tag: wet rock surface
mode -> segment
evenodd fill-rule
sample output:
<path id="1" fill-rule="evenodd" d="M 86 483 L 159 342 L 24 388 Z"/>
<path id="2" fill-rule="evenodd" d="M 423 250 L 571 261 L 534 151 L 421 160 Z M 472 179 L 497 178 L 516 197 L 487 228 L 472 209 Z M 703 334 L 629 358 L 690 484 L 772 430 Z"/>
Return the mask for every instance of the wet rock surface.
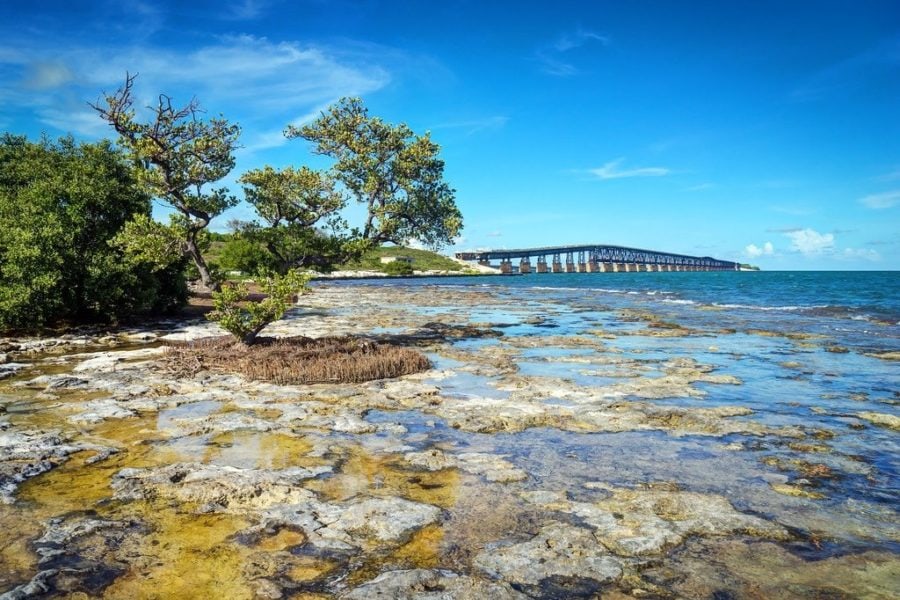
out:
<path id="1" fill-rule="evenodd" d="M 433 287 L 323 286 L 266 335 L 359 335 L 420 348 L 435 365 L 430 371 L 389 381 L 283 386 L 205 372 L 179 379 L 162 368 L 165 340 L 193 339 L 222 333 L 208 322 L 160 322 L 144 330 L 86 331 L 58 338 L 5 340 L 0 345 L 0 587 L 3 598 L 64 597 L 173 597 L 288 598 L 459 598 L 698 597 L 731 598 L 822 596 L 887 598 L 897 582 L 896 498 L 890 472 L 871 448 L 896 445 L 896 391 L 888 383 L 838 390 L 840 375 L 858 368 L 884 369 L 893 364 L 882 356 L 826 351 L 839 343 L 806 335 L 733 328 L 713 320 L 686 323 L 650 310 L 604 306 L 593 300 L 545 298 L 524 303 L 512 290 Z M 748 353 L 765 365 L 764 375 L 741 367 Z"/>

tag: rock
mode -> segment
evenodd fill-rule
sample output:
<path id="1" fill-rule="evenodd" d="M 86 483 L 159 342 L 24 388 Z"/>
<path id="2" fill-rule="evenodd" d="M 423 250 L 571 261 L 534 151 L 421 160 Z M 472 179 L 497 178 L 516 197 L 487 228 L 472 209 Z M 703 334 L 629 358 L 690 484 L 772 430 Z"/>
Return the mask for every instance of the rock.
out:
<path id="1" fill-rule="evenodd" d="M 437 507 L 396 497 L 379 497 L 375 498 L 357 498 L 346 503 L 328 503 L 311 500 L 301 504 L 274 506 L 265 512 L 264 522 L 267 527 L 279 526 L 290 526 L 302 529 L 312 545 L 321 549 L 345 551 L 361 548 L 368 549 L 397 545 L 405 540 L 415 531 L 438 520 L 442 511 Z"/>
<path id="2" fill-rule="evenodd" d="M 14 503 L 14 494 L 19 484 L 28 479 L 50 470 L 67 459 L 70 454 L 89 448 L 83 444 L 71 443 L 69 439 L 57 432 L 23 431 L 5 431 L 6 425 L 0 423 L 0 503 Z"/>
<path id="3" fill-rule="evenodd" d="M 464 471 L 485 477 L 488 481 L 497 482 L 512 482 L 527 479 L 527 474 L 522 470 L 517 468 L 506 460 L 504 456 L 485 453 L 463 453 L 453 457 L 435 448 L 422 452 L 412 452 L 405 455 L 405 460 L 414 466 L 431 471 L 435 471 L 447 468 L 458 468 Z"/>
<path id="4" fill-rule="evenodd" d="M 362 585 L 338 597 L 342 600 L 479 600 L 485 599 L 498 600 L 523 600 L 527 597 L 517 592 L 504 583 L 490 581 L 469 576 L 465 576 L 446 570 L 413 569 L 409 570 L 389 571 Z"/>
<path id="5" fill-rule="evenodd" d="M 900 431 L 900 416 L 876 412 L 867 411 L 863 412 L 857 413 L 857 417 L 864 419 L 874 424 L 892 429 L 896 431 Z"/>
<path id="6" fill-rule="evenodd" d="M 568 501 L 562 493 L 522 494 L 525 500 L 548 509 L 576 515 L 592 528 L 597 538 L 605 547 L 622 556 L 636 556 L 659 553 L 683 542 L 688 536 L 705 535 L 720 535 L 740 533 L 783 540 L 789 537 L 788 532 L 781 526 L 763 519 L 736 511 L 725 497 L 715 495 L 660 489 L 632 490 L 609 486 L 610 497 L 594 503 Z"/>
<path id="7" fill-rule="evenodd" d="M 590 530 L 562 523 L 554 523 L 541 529 L 537 535 L 529 541 L 511 544 L 492 544 L 475 557 L 475 565 L 489 575 L 517 585 L 538 586 L 550 578 L 560 579 L 564 578 L 587 579 L 598 584 L 616 579 L 622 574 L 622 562 L 612 555 L 599 543 Z"/>
<path id="8" fill-rule="evenodd" d="M 235 510 L 253 508 L 259 509 L 281 504 L 292 504 L 309 501 L 314 497 L 311 492 L 299 486 L 301 481 L 332 471 L 330 466 L 307 468 L 297 467 L 280 470 L 259 470 L 191 463 L 179 463 L 156 469 L 124 469 L 115 475 L 111 484 L 116 500 L 147 500 L 159 498 L 203 505 L 209 510 Z"/>
<path id="9" fill-rule="evenodd" d="M 25 363 L 7 362 L 0 360 L 0 380 L 5 379 L 14 375 L 21 370 L 29 366 Z M 4 358 L 7 355 L 0 355 Z"/>

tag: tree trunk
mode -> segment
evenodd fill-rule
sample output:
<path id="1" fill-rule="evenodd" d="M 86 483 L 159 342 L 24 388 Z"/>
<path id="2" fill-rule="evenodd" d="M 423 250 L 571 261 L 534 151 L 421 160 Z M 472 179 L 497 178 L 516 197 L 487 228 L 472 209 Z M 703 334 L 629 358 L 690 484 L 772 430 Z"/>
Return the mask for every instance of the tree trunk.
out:
<path id="1" fill-rule="evenodd" d="M 187 253 L 193 261 L 199 273 L 202 284 L 212 291 L 219 291 L 221 287 L 219 282 L 214 279 L 197 245 L 196 240 L 189 238 L 186 242 L 186 249 Z"/>

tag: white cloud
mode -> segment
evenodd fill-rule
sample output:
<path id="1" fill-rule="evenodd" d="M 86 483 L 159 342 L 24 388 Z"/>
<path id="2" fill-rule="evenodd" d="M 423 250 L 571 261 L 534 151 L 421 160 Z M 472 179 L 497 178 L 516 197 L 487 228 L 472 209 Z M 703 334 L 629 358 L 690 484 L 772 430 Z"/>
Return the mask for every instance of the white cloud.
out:
<path id="1" fill-rule="evenodd" d="M 153 103 L 160 92 L 171 95 L 177 104 L 186 103 L 195 95 L 211 115 L 221 113 L 245 126 L 263 122 L 270 128 L 272 119 L 285 124 L 300 119 L 343 96 L 367 94 L 382 88 L 392 80 L 388 69 L 378 62 L 381 57 L 375 48 L 351 49 L 291 42 L 273 42 L 265 38 L 244 35 L 221 38 L 214 43 L 185 52 L 141 44 L 126 48 L 101 46 L 55 47 L 37 42 L 19 54 L 0 44 L 0 63 L 11 64 L 35 73 L 32 86 L 45 89 L 41 95 L 13 81 L 0 81 L 0 95 L 5 103 L 31 109 L 41 122 L 63 130 L 93 136 L 98 133 L 92 123 L 100 120 L 85 102 L 97 100 L 101 91 L 112 92 L 122 83 L 126 72 L 139 73 L 135 89 L 138 108 Z M 284 142 L 283 138 L 275 139 L 268 133 L 262 133 L 263 140 L 242 140 L 250 146 L 270 147 Z M 61 118 L 59 106 L 66 106 L 67 118 Z M 397 54 L 383 53 L 393 61 L 399 60 Z M 56 56 L 66 56 L 65 64 L 58 61 Z"/>
<path id="2" fill-rule="evenodd" d="M 29 70 L 28 76 L 23 85 L 28 89 L 37 90 L 45 90 L 58 87 L 66 83 L 72 79 L 73 75 L 64 63 L 57 61 L 53 61 L 45 62 L 39 61 L 31 64 Z"/>
<path id="3" fill-rule="evenodd" d="M 509 117 L 501 115 L 496 115 L 483 118 L 443 123 L 433 126 L 432 129 L 464 129 L 466 135 L 471 135 L 482 131 L 499 129 L 505 126 L 509 121 Z"/>
<path id="4" fill-rule="evenodd" d="M 822 234 L 809 228 L 792 231 L 784 233 L 791 241 L 791 249 L 804 255 L 809 256 L 819 255 L 833 249 L 835 239 L 834 234 L 830 233 Z"/>
<path id="5" fill-rule="evenodd" d="M 744 252 L 749 258 L 756 258 L 762 256 L 774 255 L 774 248 L 773 243 L 766 241 L 761 248 L 751 243 L 745 247 Z"/>
<path id="6" fill-rule="evenodd" d="M 502 237 L 502 232 L 498 231 L 492 231 L 487 234 L 487 237 Z"/>
<path id="7" fill-rule="evenodd" d="M 866 196 L 860 199 L 859 202 L 869 208 L 876 209 L 885 209 L 890 208 L 900 203 L 900 190 L 894 190 L 888 192 Z"/>
<path id="8" fill-rule="evenodd" d="M 715 184 L 706 182 L 708 183 L 703 183 L 685 188 L 685 191 L 702 191 L 712 189 L 716 187 Z"/>
<path id="9" fill-rule="evenodd" d="M 634 177 L 647 177 L 664 176 L 671 173 L 670 169 L 662 167 L 644 167 L 625 169 L 620 168 L 625 158 L 620 158 L 615 160 L 608 162 L 601 167 L 589 170 L 590 173 L 603 180 Z"/>
<path id="10" fill-rule="evenodd" d="M 872 262 L 881 260 L 881 255 L 876 250 L 863 248 L 857 249 L 848 247 L 844 249 L 842 256 L 843 258 L 852 260 L 859 259 L 874 261 Z"/>
<path id="11" fill-rule="evenodd" d="M 545 73 L 552 75 L 565 77 L 575 75 L 579 72 L 578 68 L 569 61 L 563 59 L 566 53 L 590 43 L 599 43 L 604 46 L 609 44 L 609 38 L 594 32 L 580 29 L 572 33 L 562 35 L 552 43 L 544 46 L 536 51 L 535 55 L 541 66 L 541 70 Z"/>

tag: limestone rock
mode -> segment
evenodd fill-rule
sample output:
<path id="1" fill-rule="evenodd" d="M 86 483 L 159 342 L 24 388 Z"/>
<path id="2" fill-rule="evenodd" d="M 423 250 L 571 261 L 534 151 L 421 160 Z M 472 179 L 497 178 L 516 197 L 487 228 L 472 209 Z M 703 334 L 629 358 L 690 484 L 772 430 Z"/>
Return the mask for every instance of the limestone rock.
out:
<path id="1" fill-rule="evenodd" d="M 476 566 L 491 575 L 515 584 L 537 586 L 549 578 L 574 578 L 591 580 L 599 583 L 616 579 L 622 574 L 622 563 L 600 544 L 589 529 L 561 523 L 554 523 L 541 529 L 539 533 L 529 541 L 508 545 L 491 545 L 475 557 Z"/>
<path id="2" fill-rule="evenodd" d="M 448 570 L 437 570 L 416 569 L 408 570 L 389 571 L 362 585 L 340 596 L 341 600 L 478 600 L 486 599 L 499 600 L 523 600 L 527 597 L 512 589 L 506 584 L 468 576 L 463 576 Z"/>

